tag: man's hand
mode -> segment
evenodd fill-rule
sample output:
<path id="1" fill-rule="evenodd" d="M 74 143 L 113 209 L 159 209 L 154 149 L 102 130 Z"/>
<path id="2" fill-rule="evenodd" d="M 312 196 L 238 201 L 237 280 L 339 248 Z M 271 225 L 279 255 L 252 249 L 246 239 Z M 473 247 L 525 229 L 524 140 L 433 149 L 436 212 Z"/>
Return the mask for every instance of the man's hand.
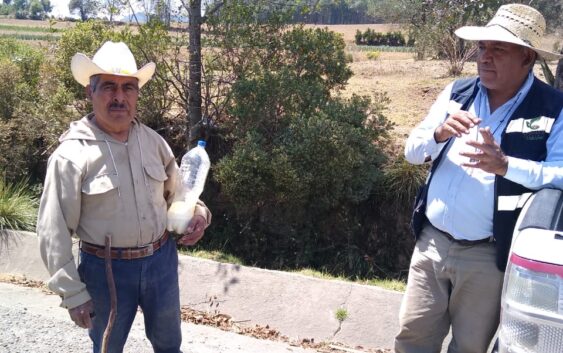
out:
<path id="1" fill-rule="evenodd" d="M 443 124 L 436 128 L 434 135 L 435 141 L 439 143 L 443 142 L 453 136 L 460 137 L 464 134 L 469 133 L 469 129 L 477 125 L 481 122 L 481 119 L 476 117 L 472 114 L 466 111 L 460 111 L 450 115 Z"/>
<path id="2" fill-rule="evenodd" d="M 93 303 L 90 299 L 89 301 L 77 307 L 68 310 L 71 318 L 78 327 L 91 329 L 93 327 L 91 318 L 94 316 L 94 308 Z"/>
<path id="3" fill-rule="evenodd" d="M 205 230 L 207 226 L 207 221 L 203 216 L 199 215 L 195 215 L 191 220 L 183 236 L 178 240 L 178 244 L 182 245 L 187 246 L 195 245 L 203 236 Z"/>
<path id="4" fill-rule="evenodd" d="M 473 168 L 478 168 L 490 173 L 496 174 L 502 176 L 506 174 L 508 166 L 508 158 L 502 151 L 499 145 L 495 141 L 489 127 L 481 128 L 478 130 L 483 138 L 483 142 L 473 141 L 467 141 L 467 145 L 477 148 L 476 152 L 460 152 L 460 155 L 471 158 L 472 162 L 468 163 L 463 163 L 462 166 Z"/>

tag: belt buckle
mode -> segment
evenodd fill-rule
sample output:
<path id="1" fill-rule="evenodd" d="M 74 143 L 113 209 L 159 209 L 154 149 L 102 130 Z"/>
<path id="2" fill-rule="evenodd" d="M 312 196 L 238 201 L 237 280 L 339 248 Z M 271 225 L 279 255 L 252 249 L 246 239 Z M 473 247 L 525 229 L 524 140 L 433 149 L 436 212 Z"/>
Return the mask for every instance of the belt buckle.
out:
<path id="1" fill-rule="evenodd" d="M 152 256 L 154 251 L 154 247 L 152 243 L 148 245 L 147 246 L 147 256 Z"/>

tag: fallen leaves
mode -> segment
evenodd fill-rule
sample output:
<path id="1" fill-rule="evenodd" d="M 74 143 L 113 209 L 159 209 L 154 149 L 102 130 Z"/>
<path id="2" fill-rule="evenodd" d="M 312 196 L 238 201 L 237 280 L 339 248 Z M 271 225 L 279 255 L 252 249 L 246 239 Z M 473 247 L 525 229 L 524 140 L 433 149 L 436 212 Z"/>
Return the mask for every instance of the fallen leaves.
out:
<path id="1" fill-rule="evenodd" d="M 0 273 L 0 282 L 9 283 L 26 287 L 33 288 L 40 288 L 43 293 L 50 294 L 55 294 L 50 290 L 49 290 L 47 286 L 44 282 L 35 280 L 29 279 L 25 276 L 20 275 L 4 274 Z"/>
<path id="2" fill-rule="evenodd" d="M 261 339 L 285 342 L 292 346 L 316 350 L 320 353 L 342 352 L 359 353 L 389 353 L 393 351 L 385 349 L 369 349 L 359 346 L 352 348 L 337 343 L 323 342 L 317 342 L 312 338 L 305 338 L 297 340 L 293 340 L 267 325 L 261 326 L 256 324 L 252 326 L 243 325 L 249 320 L 240 321 L 236 321 L 230 316 L 216 311 L 212 312 L 207 312 L 195 310 L 187 306 L 181 307 L 181 317 L 183 321 L 201 325 L 213 326 L 222 330 L 236 333 L 256 338 Z"/>

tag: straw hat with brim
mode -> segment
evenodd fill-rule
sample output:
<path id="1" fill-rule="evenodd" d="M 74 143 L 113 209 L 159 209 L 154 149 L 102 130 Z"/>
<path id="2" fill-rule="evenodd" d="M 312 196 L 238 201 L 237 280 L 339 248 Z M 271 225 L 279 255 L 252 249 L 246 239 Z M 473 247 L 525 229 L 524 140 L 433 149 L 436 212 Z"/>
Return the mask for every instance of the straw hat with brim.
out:
<path id="1" fill-rule="evenodd" d="M 498 41 L 511 43 L 530 48 L 535 51 L 538 55 L 546 60 L 556 60 L 563 57 L 562 55 L 543 50 L 539 48 L 541 40 L 544 34 L 546 26 L 545 20 L 541 13 L 531 7 L 520 4 L 510 4 L 501 6 L 493 18 L 485 27 L 471 26 L 462 27 L 455 31 L 455 34 L 462 39 L 473 41 Z"/>
<path id="2" fill-rule="evenodd" d="M 71 61 L 71 70 L 74 77 L 81 85 L 85 86 L 89 85 L 91 76 L 99 74 L 105 74 L 130 77 L 134 77 L 138 79 L 138 84 L 140 88 L 151 79 L 155 71 L 156 66 L 152 61 L 137 71 L 137 65 L 133 55 L 125 43 L 121 42 L 116 43 L 109 41 L 104 43 L 100 49 L 95 54 L 92 60 L 82 53 L 78 53 L 74 55 Z"/>

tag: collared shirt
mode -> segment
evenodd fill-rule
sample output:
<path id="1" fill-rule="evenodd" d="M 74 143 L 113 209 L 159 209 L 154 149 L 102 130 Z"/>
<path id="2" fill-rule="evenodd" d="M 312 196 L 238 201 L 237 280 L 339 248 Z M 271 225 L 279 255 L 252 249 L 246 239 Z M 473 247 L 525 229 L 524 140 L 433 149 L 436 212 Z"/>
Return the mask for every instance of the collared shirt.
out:
<path id="1" fill-rule="evenodd" d="M 476 168 L 461 167 L 461 163 L 467 162 L 467 158 L 459 155 L 460 152 L 474 149 L 466 144 L 467 140 L 482 140 L 477 128 L 490 127 L 496 142 L 500 145 L 500 139 L 509 119 L 528 93 L 535 77 L 531 72 L 515 96 L 491 113 L 486 88 L 479 84 L 479 91 L 469 111 L 483 121 L 460 138 L 454 138 L 436 170 L 428 190 L 426 215 L 435 227 L 459 239 L 476 240 L 493 235 L 494 183 L 495 175 Z M 536 189 L 547 186 L 563 188 L 563 110 L 553 126 L 547 142 L 547 156 L 545 161 L 538 162 L 508 157 L 508 168 L 505 178 L 531 189 Z M 434 138 L 434 131 L 447 119 L 447 113 L 453 113 L 461 107 L 450 99 L 453 83 L 445 88 L 431 108 L 429 113 L 422 123 L 415 128 L 407 140 L 405 148 L 405 156 L 408 161 L 415 164 L 422 164 L 429 157 L 435 159 L 446 143 L 437 143 Z"/>
<path id="2" fill-rule="evenodd" d="M 52 277 L 49 281 L 49 288 L 63 297 L 63 306 L 71 308 L 86 302 L 89 298 L 84 285 L 80 280 L 72 253 L 72 235 L 92 244 L 105 245 L 105 235 L 110 235 L 112 247 L 137 247 L 146 245 L 159 239 L 166 228 L 167 207 L 172 201 L 178 170 L 172 151 L 163 138 L 151 129 L 135 120 L 131 126 L 126 144 L 116 140 L 93 125 L 90 115 L 70 124 L 71 128 L 61 137 L 61 144 L 49 159 L 45 183 L 38 216 L 37 229 L 42 257 Z M 210 222 L 210 213 L 201 202 L 194 212 L 203 216 Z"/>

